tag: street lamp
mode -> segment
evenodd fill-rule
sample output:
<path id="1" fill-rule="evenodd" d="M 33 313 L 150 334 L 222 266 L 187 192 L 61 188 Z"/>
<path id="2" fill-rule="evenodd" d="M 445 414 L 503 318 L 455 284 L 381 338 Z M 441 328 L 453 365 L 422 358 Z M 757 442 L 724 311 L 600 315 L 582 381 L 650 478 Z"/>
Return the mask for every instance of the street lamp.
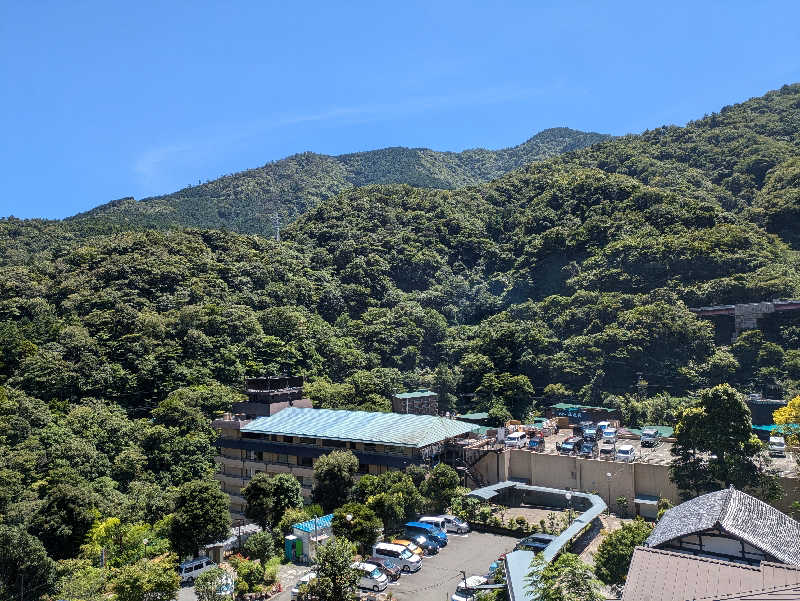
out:
<path id="1" fill-rule="evenodd" d="M 608 493 L 607 500 L 608 498 L 607 511 L 607 516 L 610 516 L 610 507 L 611 503 L 610 490 L 612 475 L 611 471 L 606 473 L 606 474 L 608 485 Z"/>
<path id="2" fill-rule="evenodd" d="M 144 538 L 142 542 L 143 542 L 144 548 L 144 555 L 146 559 L 147 557 L 147 548 L 149 541 L 149 539 L 148 538 Z"/>
<path id="3" fill-rule="evenodd" d="M 569 490 L 565 495 L 566 500 L 568 504 L 568 523 L 571 524 L 572 522 L 572 511 L 571 504 L 572 494 Z"/>

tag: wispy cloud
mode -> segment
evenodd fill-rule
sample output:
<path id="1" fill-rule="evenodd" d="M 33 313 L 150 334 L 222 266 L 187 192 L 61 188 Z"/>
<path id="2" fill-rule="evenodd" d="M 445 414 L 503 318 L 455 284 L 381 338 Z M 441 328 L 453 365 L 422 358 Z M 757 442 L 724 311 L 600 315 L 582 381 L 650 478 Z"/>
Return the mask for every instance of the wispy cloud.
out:
<path id="1" fill-rule="evenodd" d="M 274 130 L 315 122 L 326 123 L 359 124 L 384 121 L 399 117 L 438 110 L 453 109 L 462 107 L 491 105 L 521 100 L 552 92 L 552 86 L 537 88 L 526 88 L 514 86 L 505 86 L 462 92 L 455 92 L 442 95 L 409 97 L 400 101 L 367 103 L 358 105 L 322 108 L 318 111 L 278 114 L 268 119 L 251 120 L 223 131 L 152 147 L 143 152 L 134 159 L 133 170 L 147 188 L 157 185 L 166 171 L 177 163 L 195 162 L 211 154 Z"/>

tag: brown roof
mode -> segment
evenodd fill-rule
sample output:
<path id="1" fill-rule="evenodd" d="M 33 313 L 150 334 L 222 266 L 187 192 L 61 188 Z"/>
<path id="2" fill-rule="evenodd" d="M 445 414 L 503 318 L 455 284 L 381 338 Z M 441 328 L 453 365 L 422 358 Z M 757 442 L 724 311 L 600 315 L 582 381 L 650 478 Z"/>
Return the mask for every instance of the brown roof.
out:
<path id="1" fill-rule="evenodd" d="M 765 593 L 767 588 L 777 593 L 776 587 L 800 585 L 800 568 L 763 561 L 760 566 L 752 566 L 645 547 L 637 547 L 634 553 L 624 589 L 622 601 L 680 601 L 726 599 L 737 599 L 741 597 L 724 597 L 744 593 Z M 771 601 L 779 601 L 783 597 L 763 597 Z M 762 597 L 754 596 L 740 598 L 755 601 Z M 785 597 L 794 600 L 800 597 Z"/>

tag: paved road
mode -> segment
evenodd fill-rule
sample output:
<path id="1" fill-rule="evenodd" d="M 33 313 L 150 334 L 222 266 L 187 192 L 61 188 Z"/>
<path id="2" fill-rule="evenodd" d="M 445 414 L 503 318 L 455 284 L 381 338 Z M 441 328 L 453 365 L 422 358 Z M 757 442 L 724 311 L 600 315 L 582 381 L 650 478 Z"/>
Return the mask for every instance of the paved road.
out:
<path id="1" fill-rule="evenodd" d="M 177 598 L 177 601 L 196 601 L 197 598 L 195 594 L 194 586 L 189 586 L 185 585 L 180 588 Z"/>

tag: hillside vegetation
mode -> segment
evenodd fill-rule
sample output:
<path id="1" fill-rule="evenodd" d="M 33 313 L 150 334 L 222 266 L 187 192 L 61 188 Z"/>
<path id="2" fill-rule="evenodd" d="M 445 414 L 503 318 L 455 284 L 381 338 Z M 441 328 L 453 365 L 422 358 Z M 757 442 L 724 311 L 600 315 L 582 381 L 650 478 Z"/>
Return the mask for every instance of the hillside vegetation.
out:
<path id="1" fill-rule="evenodd" d="M 269 163 L 261 167 L 226 176 L 200 185 L 188 187 L 175 193 L 136 201 L 132 198 L 120 199 L 75 216 L 71 220 L 104 223 L 127 229 L 134 227 L 163 229 L 176 227 L 223 228 L 244 233 L 273 235 L 274 216 L 277 212 L 284 224 L 326 199 L 352 187 L 374 184 L 406 184 L 417 187 L 453 189 L 489 181 L 525 164 L 591 145 L 610 136 L 563 128 L 543 130 L 521 145 L 501 150 L 471 149 L 459 153 L 397 147 L 337 156 L 330 156 L 307 152 Z"/>
<path id="2" fill-rule="evenodd" d="M 697 318 L 687 307 L 799 296 L 800 85 L 792 85 L 680 127 L 667 127 L 603 143 L 523 167 L 486 184 L 451 190 L 395 185 L 360 186 L 323 201 L 285 230 L 281 243 L 262 236 L 206 229 L 117 231 L 107 222 L 0 221 L 0 442 L 0 522 L 33 533 L 53 557 L 73 556 L 98 518 L 117 517 L 141 525 L 141 534 L 162 546 L 177 487 L 213 473 L 213 437 L 207 419 L 230 406 L 245 376 L 286 371 L 306 376 L 306 390 L 318 406 L 388 410 L 390 393 L 409 387 L 434 386 L 441 394 L 442 409 L 489 410 L 493 418 L 525 417 L 538 401 L 567 399 L 620 406 L 628 424 L 672 423 L 685 397 L 706 386 L 729 382 L 741 390 L 794 396 L 800 388 L 800 319 L 787 318 L 741 336 L 734 344 L 715 338 L 713 323 Z"/>

